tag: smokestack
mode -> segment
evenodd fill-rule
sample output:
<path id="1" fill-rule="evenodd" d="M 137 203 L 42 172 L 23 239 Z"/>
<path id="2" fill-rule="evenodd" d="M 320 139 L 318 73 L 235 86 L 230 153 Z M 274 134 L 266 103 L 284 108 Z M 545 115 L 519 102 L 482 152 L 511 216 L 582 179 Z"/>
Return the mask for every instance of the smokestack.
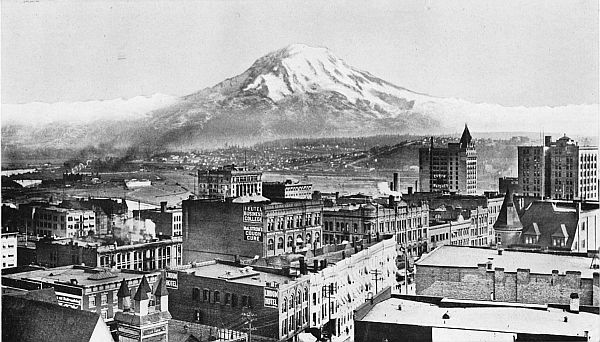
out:
<path id="1" fill-rule="evenodd" d="M 569 311 L 573 313 L 578 313 L 579 311 L 580 300 L 579 297 L 578 293 L 571 293 L 570 298 L 570 304 Z"/>
<path id="2" fill-rule="evenodd" d="M 393 175 L 393 189 L 391 190 L 395 191 L 398 191 L 398 174 L 396 171 Z"/>
<path id="3" fill-rule="evenodd" d="M 412 195 L 413 191 L 413 187 L 408 187 L 408 195 Z"/>
<path id="4" fill-rule="evenodd" d="M 418 180 L 415 180 L 415 184 L 414 189 L 415 192 L 418 192 L 418 186 L 417 188 L 418 184 Z"/>
<path id="5" fill-rule="evenodd" d="M 167 201 L 162 201 L 161 203 L 160 201 L 161 211 L 163 214 L 166 210 L 167 205 Z"/>

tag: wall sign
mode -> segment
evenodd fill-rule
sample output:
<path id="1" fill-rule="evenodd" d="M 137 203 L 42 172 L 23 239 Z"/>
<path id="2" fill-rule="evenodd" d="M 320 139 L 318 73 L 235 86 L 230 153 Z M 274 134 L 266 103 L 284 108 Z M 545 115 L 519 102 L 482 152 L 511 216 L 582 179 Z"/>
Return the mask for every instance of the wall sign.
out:
<path id="1" fill-rule="evenodd" d="M 177 271 L 166 271 L 166 287 L 169 288 L 174 289 L 178 289 L 178 275 Z"/>
<path id="2" fill-rule="evenodd" d="M 248 226 L 244 226 L 243 231 L 244 229 L 244 240 L 249 241 L 254 241 L 261 242 L 263 241 L 262 234 L 262 227 Z"/>
<path id="3" fill-rule="evenodd" d="M 278 289 L 276 288 L 265 287 L 264 290 L 264 306 L 267 307 L 274 308 L 278 308 Z"/>
<path id="4" fill-rule="evenodd" d="M 261 223 L 262 221 L 262 207 L 258 206 L 244 206 L 243 211 L 243 222 L 250 223 Z"/>

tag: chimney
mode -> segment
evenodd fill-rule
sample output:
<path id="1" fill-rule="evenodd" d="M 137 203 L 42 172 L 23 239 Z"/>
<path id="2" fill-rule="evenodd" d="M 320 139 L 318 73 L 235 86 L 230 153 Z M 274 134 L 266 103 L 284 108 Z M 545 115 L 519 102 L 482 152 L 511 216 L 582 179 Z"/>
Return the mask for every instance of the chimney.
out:
<path id="1" fill-rule="evenodd" d="M 306 275 L 307 273 L 307 265 L 306 265 L 304 257 L 302 257 L 299 259 L 300 269 L 300 274 L 302 275 Z"/>
<path id="2" fill-rule="evenodd" d="M 167 206 L 167 201 L 163 201 L 161 202 L 160 203 L 161 207 L 161 211 L 163 214 L 166 210 Z"/>
<path id="3" fill-rule="evenodd" d="M 579 313 L 579 309 L 580 301 L 578 293 L 571 293 L 570 296 L 570 304 L 569 311 L 573 313 Z"/>
<path id="4" fill-rule="evenodd" d="M 389 207 L 392 208 L 395 206 L 395 200 L 393 195 L 389 195 L 388 200 Z"/>
<path id="5" fill-rule="evenodd" d="M 413 191 L 413 187 L 408 187 L 408 195 L 412 195 Z"/>
<path id="6" fill-rule="evenodd" d="M 502 255 L 503 254 L 503 250 L 502 249 L 498 249 L 497 253 L 498 251 L 498 255 Z"/>
<path id="7" fill-rule="evenodd" d="M 313 265 L 314 271 L 315 273 L 319 271 L 319 262 L 316 258 L 314 261 L 313 259 Z"/>
<path id="8" fill-rule="evenodd" d="M 415 192 L 418 192 L 418 186 L 417 188 L 418 184 L 418 180 L 415 180 L 415 184 L 414 189 Z"/>
<path id="9" fill-rule="evenodd" d="M 393 175 L 393 191 L 398 191 L 398 174 L 396 171 Z"/>

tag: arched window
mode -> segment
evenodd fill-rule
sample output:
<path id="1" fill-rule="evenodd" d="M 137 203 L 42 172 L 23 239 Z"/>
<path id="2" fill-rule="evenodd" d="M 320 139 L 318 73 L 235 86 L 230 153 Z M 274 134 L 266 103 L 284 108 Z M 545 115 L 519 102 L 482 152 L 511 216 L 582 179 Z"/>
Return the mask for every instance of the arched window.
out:
<path id="1" fill-rule="evenodd" d="M 283 237 L 280 237 L 278 238 L 277 249 L 283 249 L 284 247 L 284 241 Z"/>
<path id="2" fill-rule="evenodd" d="M 298 234 L 296 238 L 296 245 L 298 246 L 302 246 L 304 241 L 303 242 L 302 235 L 300 234 Z"/>
<path id="3" fill-rule="evenodd" d="M 309 290 L 307 286 L 304 290 L 304 301 L 308 301 L 309 299 Z"/>
<path id="4" fill-rule="evenodd" d="M 193 288 L 192 291 L 192 300 L 199 300 L 200 298 L 200 289 L 198 288 Z"/>
<path id="5" fill-rule="evenodd" d="M 214 303 L 220 303 L 220 292 L 218 291 L 214 291 Z"/>
<path id="6" fill-rule="evenodd" d="M 285 298 L 283 299 L 282 312 L 286 312 L 287 310 L 287 298 Z"/>
<path id="7" fill-rule="evenodd" d="M 293 247 L 293 236 L 288 236 L 287 241 L 287 247 Z"/>
<path id="8" fill-rule="evenodd" d="M 309 243 L 311 243 L 311 235 L 312 234 L 308 233 L 306 235 L 306 241 L 307 245 Z"/>
<path id="9" fill-rule="evenodd" d="M 267 248 L 268 246 L 268 250 L 274 250 L 274 241 L 273 239 L 269 239 L 268 241 Z"/>

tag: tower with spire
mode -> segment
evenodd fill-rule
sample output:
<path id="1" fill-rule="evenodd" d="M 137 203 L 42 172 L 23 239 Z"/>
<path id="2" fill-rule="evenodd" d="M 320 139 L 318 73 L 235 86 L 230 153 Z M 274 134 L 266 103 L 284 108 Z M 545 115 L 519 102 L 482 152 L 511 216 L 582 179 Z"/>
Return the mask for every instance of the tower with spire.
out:
<path id="1" fill-rule="evenodd" d="M 431 139 L 430 146 L 419 149 L 419 178 L 422 192 L 444 192 L 468 194 L 473 194 L 477 192 L 477 155 L 473 139 L 466 123 L 459 143 L 448 143 L 447 147 L 435 147 L 433 136 Z"/>
<path id="2" fill-rule="evenodd" d="M 153 292 L 145 276 L 143 276 L 135 291 L 131 291 L 129 285 L 124 278 L 117 293 L 118 301 L 118 310 L 114 317 L 117 327 L 118 341 L 123 342 L 136 342 L 155 341 L 168 342 L 168 324 L 171 316 L 168 310 L 168 294 L 164 272 L 155 284 Z M 136 292 L 131 298 L 132 292 Z M 133 308 L 131 303 L 133 299 Z"/>
<path id="3" fill-rule="evenodd" d="M 494 225 L 494 229 L 496 237 L 496 246 L 507 246 L 520 243 L 523 230 L 523 226 L 521 222 L 513 200 L 513 189 L 509 187 L 506 194 L 497 219 Z"/>

